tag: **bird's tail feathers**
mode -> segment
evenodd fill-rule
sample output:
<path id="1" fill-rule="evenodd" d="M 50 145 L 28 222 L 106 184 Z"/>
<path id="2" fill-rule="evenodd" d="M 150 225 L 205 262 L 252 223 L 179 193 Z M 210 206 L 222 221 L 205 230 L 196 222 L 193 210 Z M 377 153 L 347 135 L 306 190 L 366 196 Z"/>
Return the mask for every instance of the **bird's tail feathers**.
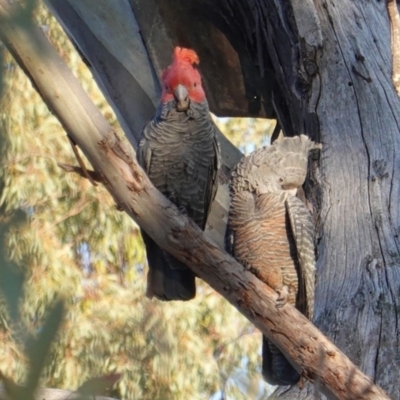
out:
<path id="1" fill-rule="evenodd" d="M 160 300 L 167 301 L 177 300 L 184 301 L 194 299 L 196 292 L 195 279 L 195 275 L 188 267 L 171 255 L 163 250 L 143 231 L 142 234 L 146 247 L 149 269 L 147 277 L 147 289 L 146 296 L 150 298 L 155 297 Z"/>
<path id="2" fill-rule="evenodd" d="M 293 366 L 292 366 L 279 349 L 264 336 L 263 335 L 262 354 L 262 375 L 267 382 L 272 385 L 294 385 L 300 380 L 300 375 Z"/>

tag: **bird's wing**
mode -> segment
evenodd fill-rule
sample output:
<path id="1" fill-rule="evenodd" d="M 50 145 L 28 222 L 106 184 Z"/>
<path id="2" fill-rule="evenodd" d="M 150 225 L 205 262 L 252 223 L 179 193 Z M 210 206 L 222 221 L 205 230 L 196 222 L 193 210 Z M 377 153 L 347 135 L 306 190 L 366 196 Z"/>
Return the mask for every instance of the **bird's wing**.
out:
<path id="1" fill-rule="evenodd" d="M 286 200 L 286 207 L 290 222 L 292 233 L 295 241 L 299 265 L 299 285 L 298 308 L 310 319 L 312 319 L 314 308 L 315 276 L 315 261 L 314 238 L 314 227 L 310 213 L 303 202 L 295 196 L 288 196 Z"/>
<path id="2" fill-rule="evenodd" d="M 149 268 L 147 279 L 147 296 L 151 298 L 154 296 L 159 299 L 164 301 L 179 300 L 189 300 L 195 297 L 196 290 L 195 285 L 195 274 L 181 262 L 171 255 L 160 248 L 144 230 L 141 230 L 144 243 L 145 243 Z M 137 154 L 138 162 L 148 175 L 150 171 L 152 158 L 151 137 L 151 133 L 155 131 L 152 120 L 144 129 L 139 144 Z"/>
<path id="3" fill-rule="evenodd" d="M 243 240 L 243 236 L 255 235 L 258 231 L 259 220 L 258 219 L 255 210 L 255 199 L 253 194 L 247 191 L 243 191 L 234 194 L 231 200 L 226 239 L 226 250 L 236 258 L 242 265 L 246 265 L 249 263 L 247 241 Z"/>
<path id="4" fill-rule="evenodd" d="M 152 124 L 152 120 L 148 125 L 146 125 L 144 129 L 140 140 L 137 152 L 137 160 L 139 164 L 145 171 L 148 175 L 150 169 L 152 152 L 151 149 L 149 140 L 147 139 L 145 134 L 146 130 L 149 126 L 149 124 Z"/>

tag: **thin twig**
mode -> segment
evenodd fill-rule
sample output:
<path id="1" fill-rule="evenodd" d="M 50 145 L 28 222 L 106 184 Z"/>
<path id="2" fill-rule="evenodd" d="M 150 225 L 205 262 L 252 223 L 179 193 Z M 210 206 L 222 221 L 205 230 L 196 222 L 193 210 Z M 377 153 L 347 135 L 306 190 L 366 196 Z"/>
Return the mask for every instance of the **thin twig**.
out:
<path id="1" fill-rule="evenodd" d="M 96 182 L 100 182 L 101 183 L 104 181 L 102 175 L 96 171 L 84 169 L 79 167 L 73 166 L 69 164 L 61 163 L 60 162 L 56 164 L 65 171 L 68 172 L 75 173 L 84 178 L 86 178 L 90 180 L 94 185 L 94 186 L 98 186 Z"/>
<path id="2" fill-rule="evenodd" d="M 81 172 L 83 177 L 87 178 L 94 186 L 97 186 L 97 184 L 93 179 L 86 167 L 80 155 L 77 147 L 75 142 L 71 139 L 69 135 L 67 135 L 68 139 L 70 143 L 76 158 L 81 168 Z"/>

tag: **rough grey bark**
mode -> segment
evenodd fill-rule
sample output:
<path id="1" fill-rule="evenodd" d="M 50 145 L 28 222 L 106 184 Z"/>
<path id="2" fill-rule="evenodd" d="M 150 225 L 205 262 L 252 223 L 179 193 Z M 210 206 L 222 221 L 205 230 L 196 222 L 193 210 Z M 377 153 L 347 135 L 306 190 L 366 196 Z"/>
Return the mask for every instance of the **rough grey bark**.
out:
<path id="1" fill-rule="evenodd" d="M 399 235 L 400 219 L 399 208 L 400 148 L 399 121 L 400 103 L 391 79 L 391 53 L 389 23 L 384 2 L 355 1 L 334 1 L 248 2 L 258 6 L 256 13 L 265 24 L 266 30 L 260 33 L 271 56 L 280 90 L 284 93 L 284 103 L 291 111 L 288 115 L 283 108 L 277 112 L 290 121 L 294 131 L 304 133 L 314 138 L 321 138 L 323 149 L 319 174 L 314 176 L 320 186 L 320 193 L 313 187 L 307 191 L 317 199 L 319 232 L 317 285 L 315 303 L 315 323 L 366 373 L 387 390 L 394 399 L 400 397 L 397 372 L 400 366 L 398 334 L 398 313 L 400 273 Z M 293 399 L 313 398 L 313 391 L 295 388 L 282 394 L 280 398 Z"/>
<path id="2" fill-rule="evenodd" d="M 179 214 L 178 210 L 152 186 L 148 178 L 137 164 L 132 149 L 119 139 L 93 105 L 68 69 L 44 36 L 36 28 L 7 23 L 10 6 L 9 0 L 0 0 L 0 31 L 1 39 L 30 78 L 45 102 L 57 116 L 72 139 L 81 147 L 121 209 L 126 210 L 147 232 L 159 245 L 188 265 L 202 278 L 218 291 L 262 331 L 308 379 L 320 382 L 322 391 L 332 399 L 387 399 L 385 393 L 355 367 L 347 357 L 334 346 L 303 316 L 288 304 L 281 308 L 276 308 L 276 293 L 246 270 L 203 234 L 193 221 Z"/>

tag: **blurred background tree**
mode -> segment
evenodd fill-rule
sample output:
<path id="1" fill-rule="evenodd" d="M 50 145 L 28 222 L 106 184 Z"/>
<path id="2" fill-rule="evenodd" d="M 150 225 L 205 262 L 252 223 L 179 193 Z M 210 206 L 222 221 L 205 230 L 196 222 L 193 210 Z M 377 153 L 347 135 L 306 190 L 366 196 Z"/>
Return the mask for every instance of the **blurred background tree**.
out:
<path id="1" fill-rule="evenodd" d="M 46 312 L 55 299 L 61 296 L 66 300 L 67 315 L 54 345 L 41 381 L 41 386 L 73 389 L 89 378 L 110 373 L 121 373 L 122 377 L 114 391 L 108 394 L 123 399 L 237 399 L 265 397 L 269 389 L 260 376 L 260 336 L 256 329 L 218 294 L 201 282 L 196 300 L 186 303 L 177 302 L 169 304 L 145 298 L 146 259 L 138 227 L 123 213 L 116 210 L 113 200 L 102 186 L 92 186 L 88 181 L 73 174 L 66 174 L 57 165 L 58 161 L 75 165 L 75 159 L 64 131 L 37 94 L 29 81 L 10 56 L 3 51 L 3 95 L 1 99 L 0 131 L 2 147 L 0 175 L 0 210 L 4 217 L 22 209 L 26 215 L 25 221 L 9 231 L 7 245 L 9 256 L 25 273 L 24 297 L 21 303 L 21 322 L 19 326 L 14 325 L 3 306 L 0 312 L 0 372 L 21 384 L 27 372 L 24 335 L 40 332 Z M 105 116 L 116 126 L 115 115 L 98 89 L 81 58 L 52 16 L 39 4 L 34 17 Z M 275 123 L 266 119 L 216 119 L 221 129 L 245 154 L 268 143 Z"/>

